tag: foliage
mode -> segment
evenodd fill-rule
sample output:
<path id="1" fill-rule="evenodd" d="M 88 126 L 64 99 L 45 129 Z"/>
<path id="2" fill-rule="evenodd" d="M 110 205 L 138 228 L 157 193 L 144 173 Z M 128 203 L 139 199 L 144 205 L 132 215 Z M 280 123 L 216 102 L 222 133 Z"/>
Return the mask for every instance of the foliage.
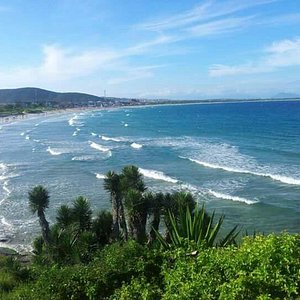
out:
<path id="1" fill-rule="evenodd" d="M 16 257 L 8 257 L 0 255 L 0 296 L 2 300 L 2 295 L 6 294 L 5 293 L 10 291 L 15 287 L 22 281 L 26 281 L 29 277 L 29 273 L 28 269 L 21 266 Z"/>
<path id="2" fill-rule="evenodd" d="M 136 167 L 130 166 L 124 168 L 121 174 L 109 172 L 105 181 L 105 189 L 111 193 L 112 212 L 100 211 L 93 220 L 89 201 L 82 196 L 75 199 L 71 207 L 64 205 L 59 208 L 55 224 L 49 230 L 49 243 L 44 239 L 47 222 L 43 211 L 49 206 L 49 196 L 47 190 L 39 185 L 29 192 L 30 206 L 33 212 L 38 212 L 43 235 L 34 241 L 34 259 L 30 267 L 24 268 L 13 258 L 4 258 L 0 256 L 0 298 L 4 300 L 46 300 L 139 299 L 151 300 L 159 299 L 298 299 L 300 295 L 300 235 L 293 235 L 286 233 L 265 236 L 257 234 L 244 237 L 240 245 L 235 244 L 235 239 L 238 233 L 235 226 L 223 239 L 218 236 L 225 216 L 215 220 L 215 214 L 209 215 L 205 210 L 205 205 L 199 210 L 191 193 L 179 192 L 168 194 L 147 192 L 141 175 Z M 166 222 L 166 238 L 158 232 L 161 218 Z M 151 226 L 146 246 L 146 227 L 147 219 Z M 127 223 L 131 240 L 127 238 Z M 119 236 L 114 236 L 116 225 Z M 126 225 L 123 203 L 126 209 Z"/>
<path id="3" fill-rule="evenodd" d="M 88 299 L 211 299 L 295 299 L 300 296 L 300 236 L 284 233 L 280 235 L 271 234 L 267 236 L 245 237 L 239 247 L 232 246 L 207 248 L 190 243 L 190 248 L 180 248 L 164 251 L 148 248 L 133 241 L 125 243 L 115 243 L 94 254 L 93 260 L 87 265 L 78 264 L 73 266 L 60 267 L 56 265 L 39 268 L 34 281 L 17 286 L 6 299 L 30 299 L 34 300 L 59 299 L 83 300 Z M 189 251 L 197 249 L 197 253 L 193 254 Z"/>
<path id="4" fill-rule="evenodd" d="M 89 230 L 91 226 L 92 215 L 92 211 L 90 207 L 90 205 L 87 199 L 81 196 L 80 196 L 74 200 L 72 212 L 73 220 L 78 227 L 78 231 L 82 232 L 86 230 Z"/>
<path id="5" fill-rule="evenodd" d="M 260 236 L 254 238 L 246 237 L 239 248 L 231 246 L 223 248 L 209 248 L 200 252 L 196 257 L 191 256 L 187 256 L 184 250 L 177 250 L 169 252 L 169 256 L 174 256 L 175 263 L 171 266 L 166 264 L 163 271 L 166 289 L 163 299 L 258 299 L 295 299 L 299 297 L 300 269 L 300 263 L 299 259 L 300 251 L 300 235 L 295 235 L 283 234 L 278 236 L 274 235 L 270 235 L 266 237 Z"/>
<path id="6" fill-rule="evenodd" d="M 217 238 L 225 216 L 221 216 L 218 221 L 214 224 L 214 212 L 211 216 L 205 212 L 205 206 L 204 203 L 199 211 L 197 205 L 192 213 L 190 207 L 186 206 L 185 209 L 180 206 L 178 216 L 175 216 L 174 213 L 169 211 L 167 226 L 169 231 L 170 243 L 164 239 L 160 233 L 156 231 L 157 236 L 162 246 L 168 248 L 172 246 L 181 247 L 189 244 L 190 241 L 199 246 L 211 247 L 217 244 Z M 224 246 L 235 243 L 235 239 L 239 232 L 236 231 L 237 227 L 234 227 L 218 244 L 220 246 Z"/>
<path id="7" fill-rule="evenodd" d="M 48 192 L 43 186 L 39 185 L 30 190 L 28 194 L 29 196 L 29 206 L 33 214 L 41 210 L 45 210 L 45 208 L 48 208 L 49 204 L 49 194 Z"/>

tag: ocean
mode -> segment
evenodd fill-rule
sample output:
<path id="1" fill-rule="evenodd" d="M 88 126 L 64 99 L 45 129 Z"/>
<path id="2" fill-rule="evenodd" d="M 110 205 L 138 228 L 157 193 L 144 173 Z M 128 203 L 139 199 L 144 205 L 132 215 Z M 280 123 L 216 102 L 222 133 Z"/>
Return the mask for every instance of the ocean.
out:
<path id="1" fill-rule="evenodd" d="M 50 195 L 50 205 L 45 214 L 51 223 L 55 222 L 56 209 L 63 204 L 70 204 L 79 195 L 85 196 L 90 200 L 92 208 L 97 210 L 110 208 L 109 195 L 103 190 L 103 178 L 109 170 L 120 171 L 124 166 L 132 164 L 138 166 L 144 177 L 149 190 L 170 192 L 180 190 L 191 191 L 200 203 L 205 202 L 208 212 L 215 210 L 217 215 L 225 214 L 224 227 L 231 228 L 234 224 L 249 232 L 258 231 L 266 233 L 284 231 L 299 232 L 300 224 L 300 101 L 285 101 L 283 102 L 259 102 L 150 106 L 132 108 L 128 107 L 105 110 L 86 111 L 75 113 L 67 113 L 45 116 L 38 116 L 8 124 L 0 124 L 0 239 L 8 239 L 8 244 L 20 249 L 28 247 L 36 235 L 40 233 L 37 217 L 31 214 L 28 207 L 28 190 L 36 185 L 41 184 L 48 188 Z"/>

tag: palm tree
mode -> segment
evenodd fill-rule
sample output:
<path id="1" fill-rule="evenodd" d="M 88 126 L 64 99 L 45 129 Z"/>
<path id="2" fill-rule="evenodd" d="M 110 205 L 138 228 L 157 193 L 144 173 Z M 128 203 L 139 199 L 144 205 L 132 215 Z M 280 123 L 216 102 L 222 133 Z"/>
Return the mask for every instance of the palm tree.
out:
<path id="1" fill-rule="evenodd" d="M 30 190 L 28 194 L 29 198 L 29 207 L 33 214 L 37 213 L 42 231 L 42 236 L 44 240 L 46 246 L 49 246 L 50 242 L 50 233 L 49 224 L 46 219 L 45 214 L 45 209 L 48 208 L 49 202 L 49 194 L 47 190 L 47 189 L 40 185 L 39 185 Z"/>
<path id="2" fill-rule="evenodd" d="M 135 189 L 130 189 L 125 196 L 125 200 L 124 204 L 127 212 L 129 229 L 129 233 L 132 238 L 141 243 L 145 241 L 146 237 L 146 225 L 147 221 L 148 203 L 147 198 L 143 196 L 141 192 Z"/>
<path id="3" fill-rule="evenodd" d="M 143 180 L 143 176 L 139 171 L 139 169 L 135 166 L 131 165 L 123 168 L 121 176 L 121 182 L 122 190 L 124 194 L 130 189 L 134 189 L 142 193 L 146 190 L 146 188 Z"/>
<path id="4" fill-rule="evenodd" d="M 90 229 L 91 227 L 92 215 L 92 211 L 90 207 L 90 205 L 87 199 L 81 196 L 80 196 L 74 200 L 73 205 L 72 213 L 72 217 L 75 223 L 77 223 L 79 231 L 82 232 Z"/>
<path id="5" fill-rule="evenodd" d="M 150 230 L 148 239 L 148 243 L 150 243 L 150 244 L 155 240 L 156 236 L 155 231 L 159 231 L 160 218 L 162 213 L 164 202 L 164 194 L 160 192 L 160 193 L 153 194 L 152 192 L 145 194 L 144 197 L 147 198 L 147 202 L 149 206 L 149 213 L 152 218 L 150 224 Z"/>
<path id="6" fill-rule="evenodd" d="M 114 239 L 116 239 L 120 237 L 120 207 L 122 194 L 121 193 L 121 187 L 120 176 L 116 173 L 112 171 L 110 171 L 106 174 L 106 178 L 104 180 L 104 189 L 110 193 L 112 206 L 112 217 L 113 221 L 112 226 L 112 234 Z"/>
<path id="7" fill-rule="evenodd" d="M 72 209 L 66 205 L 62 205 L 57 211 L 57 215 L 56 218 L 58 226 L 64 229 L 68 227 L 73 221 L 73 218 Z"/>
<path id="8" fill-rule="evenodd" d="M 96 218 L 93 220 L 92 225 L 92 231 L 98 245 L 103 246 L 109 242 L 110 234 L 111 236 L 112 222 L 112 214 L 107 211 L 103 210 L 98 213 Z"/>

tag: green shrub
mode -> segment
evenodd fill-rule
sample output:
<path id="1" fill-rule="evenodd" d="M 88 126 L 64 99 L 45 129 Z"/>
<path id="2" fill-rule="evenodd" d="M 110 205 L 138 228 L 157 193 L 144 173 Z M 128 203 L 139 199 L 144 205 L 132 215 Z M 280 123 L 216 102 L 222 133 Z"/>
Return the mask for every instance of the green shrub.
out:
<path id="1" fill-rule="evenodd" d="M 122 299 L 142 299 L 146 300 L 159 299 L 181 299 L 261 299 L 299 299 L 300 269 L 300 235 L 292 235 L 285 233 L 279 235 L 245 237 L 239 247 L 232 246 L 213 248 L 207 248 L 190 243 L 188 248 L 184 247 L 163 252 L 154 249 L 150 249 L 133 241 L 122 244 L 115 243 L 106 247 L 95 255 L 93 261 L 86 265 L 40 267 L 35 269 L 31 266 L 35 281 L 18 286 L 12 292 L 1 299 L 18 300 L 61 300 Z M 13 288 L 11 276 L 2 275 L 2 280 L 8 291 Z M 8 274 L 6 270 L 0 273 Z"/>
<path id="2" fill-rule="evenodd" d="M 166 264 L 163 271 L 166 287 L 163 299 L 269 299 L 295 299 L 299 296 L 300 268 L 300 249 L 299 236 L 283 234 L 278 236 L 274 235 L 270 235 L 266 237 L 260 236 L 253 238 L 245 238 L 240 248 L 229 247 L 225 248 L 214 248 L 203 251 L 199 251 L 198 257 L 187 256 L 182 249 L 168 253 L 175 256 L 174 265 L 170 269 L 170 265 Z"/>

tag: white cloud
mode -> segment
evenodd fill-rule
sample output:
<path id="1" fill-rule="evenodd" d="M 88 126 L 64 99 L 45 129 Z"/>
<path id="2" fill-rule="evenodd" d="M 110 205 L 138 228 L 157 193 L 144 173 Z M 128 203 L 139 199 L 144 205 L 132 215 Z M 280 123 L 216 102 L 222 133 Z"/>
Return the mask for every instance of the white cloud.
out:
<path id="1" fill-rule="evenodd" d="M 250 24 L 250 20 L 254 18 L 252 17 L 235 17 L 237 18 L 231 17 L 233 18 L 227 18 L 215 21 L 213 21 L 198 25 L 188 28 L 185 30 L 188 32 L 193 36 L 201 37 L 202 36 L 209 36 L 224 33 L 226 33 L 242 29 Z"/>
<path id="2" fill-rule="evenodd" d="M 120 55 L 112 51 L 103 50 L 85 51 L 81 53 L 75 53 L 69 49 L 64 49 L 56 45 L 47 45 L 43 47 L 43 61 L 37 66 L 21 66 L 10 70 L 0 71 L 0 79 L 2 86 L 14 84 L 15 85 L 37 85 L 52 82 L 57 82 L 87 76 L 106 67 L 109 64 L 116 61 Z"/>
<path id="3" fill-rule="evenodd" d="M 140 55 L 148 51 L 152 46 L 160 43 L 160 40 L 154 40 L 146 43 L 142 43 L 132 47 L 123 49 L 116 50 L 97 49 L 79 52 L 70 49 L 66 49 L 56 45 L 46 45 L 42 47 L 43 58 L 39 65 L 35 66 L 21 66 L 7 70 L 0 70 L 0 81 L 2 87 L 29 86 L 51 86 L 62 82 L 69 83 L 75 79 L 84 80 L 87 78 L 95 76 L 102 79 L 102 84 L 115 85 L 123 82 L 141 79 L 153 76 L 153 71 L 158 68 L 163 67 L 163 65 L 141 66 L 137 66 L 127 63 L 126 59 L 132 56 Z M 114 74 L 118 74 L 115 78 L 111 78 L 110 73 Z"/>
<path id="4" fill-rule="evenodd" d="M 275 42 L 269 46 L 264 50 L 264 55 L 261 56 L 257 61 L 246 64 L 238 65 L 228 65 L 218 64 L 212 65 L 209 69 L 209 75 L 213 77 L 234 75 L 249 74 L 271 72 L 276 70 L 280 68 L 294 66 L 300 66 L 300 38 L 293 39 L 287 39 Z"/>
<path id="5" fill-rule="evenodd" d="M 182 13 L 176 14 L 172 16 L 167 17 L 161 20 L 140 24 L 138 28 L 153 31 L 160 31 L 173 29 L 178 28 L 182 28 L 196 23 L 200 23 L 204 21 L 225 16 L 253 7 L 271 3 L 277 0 L 267 0 L 245 1 L 236 0 L 224 1 L 216 1 L 210 0 L 196 6 L 195 8 Z"/>

